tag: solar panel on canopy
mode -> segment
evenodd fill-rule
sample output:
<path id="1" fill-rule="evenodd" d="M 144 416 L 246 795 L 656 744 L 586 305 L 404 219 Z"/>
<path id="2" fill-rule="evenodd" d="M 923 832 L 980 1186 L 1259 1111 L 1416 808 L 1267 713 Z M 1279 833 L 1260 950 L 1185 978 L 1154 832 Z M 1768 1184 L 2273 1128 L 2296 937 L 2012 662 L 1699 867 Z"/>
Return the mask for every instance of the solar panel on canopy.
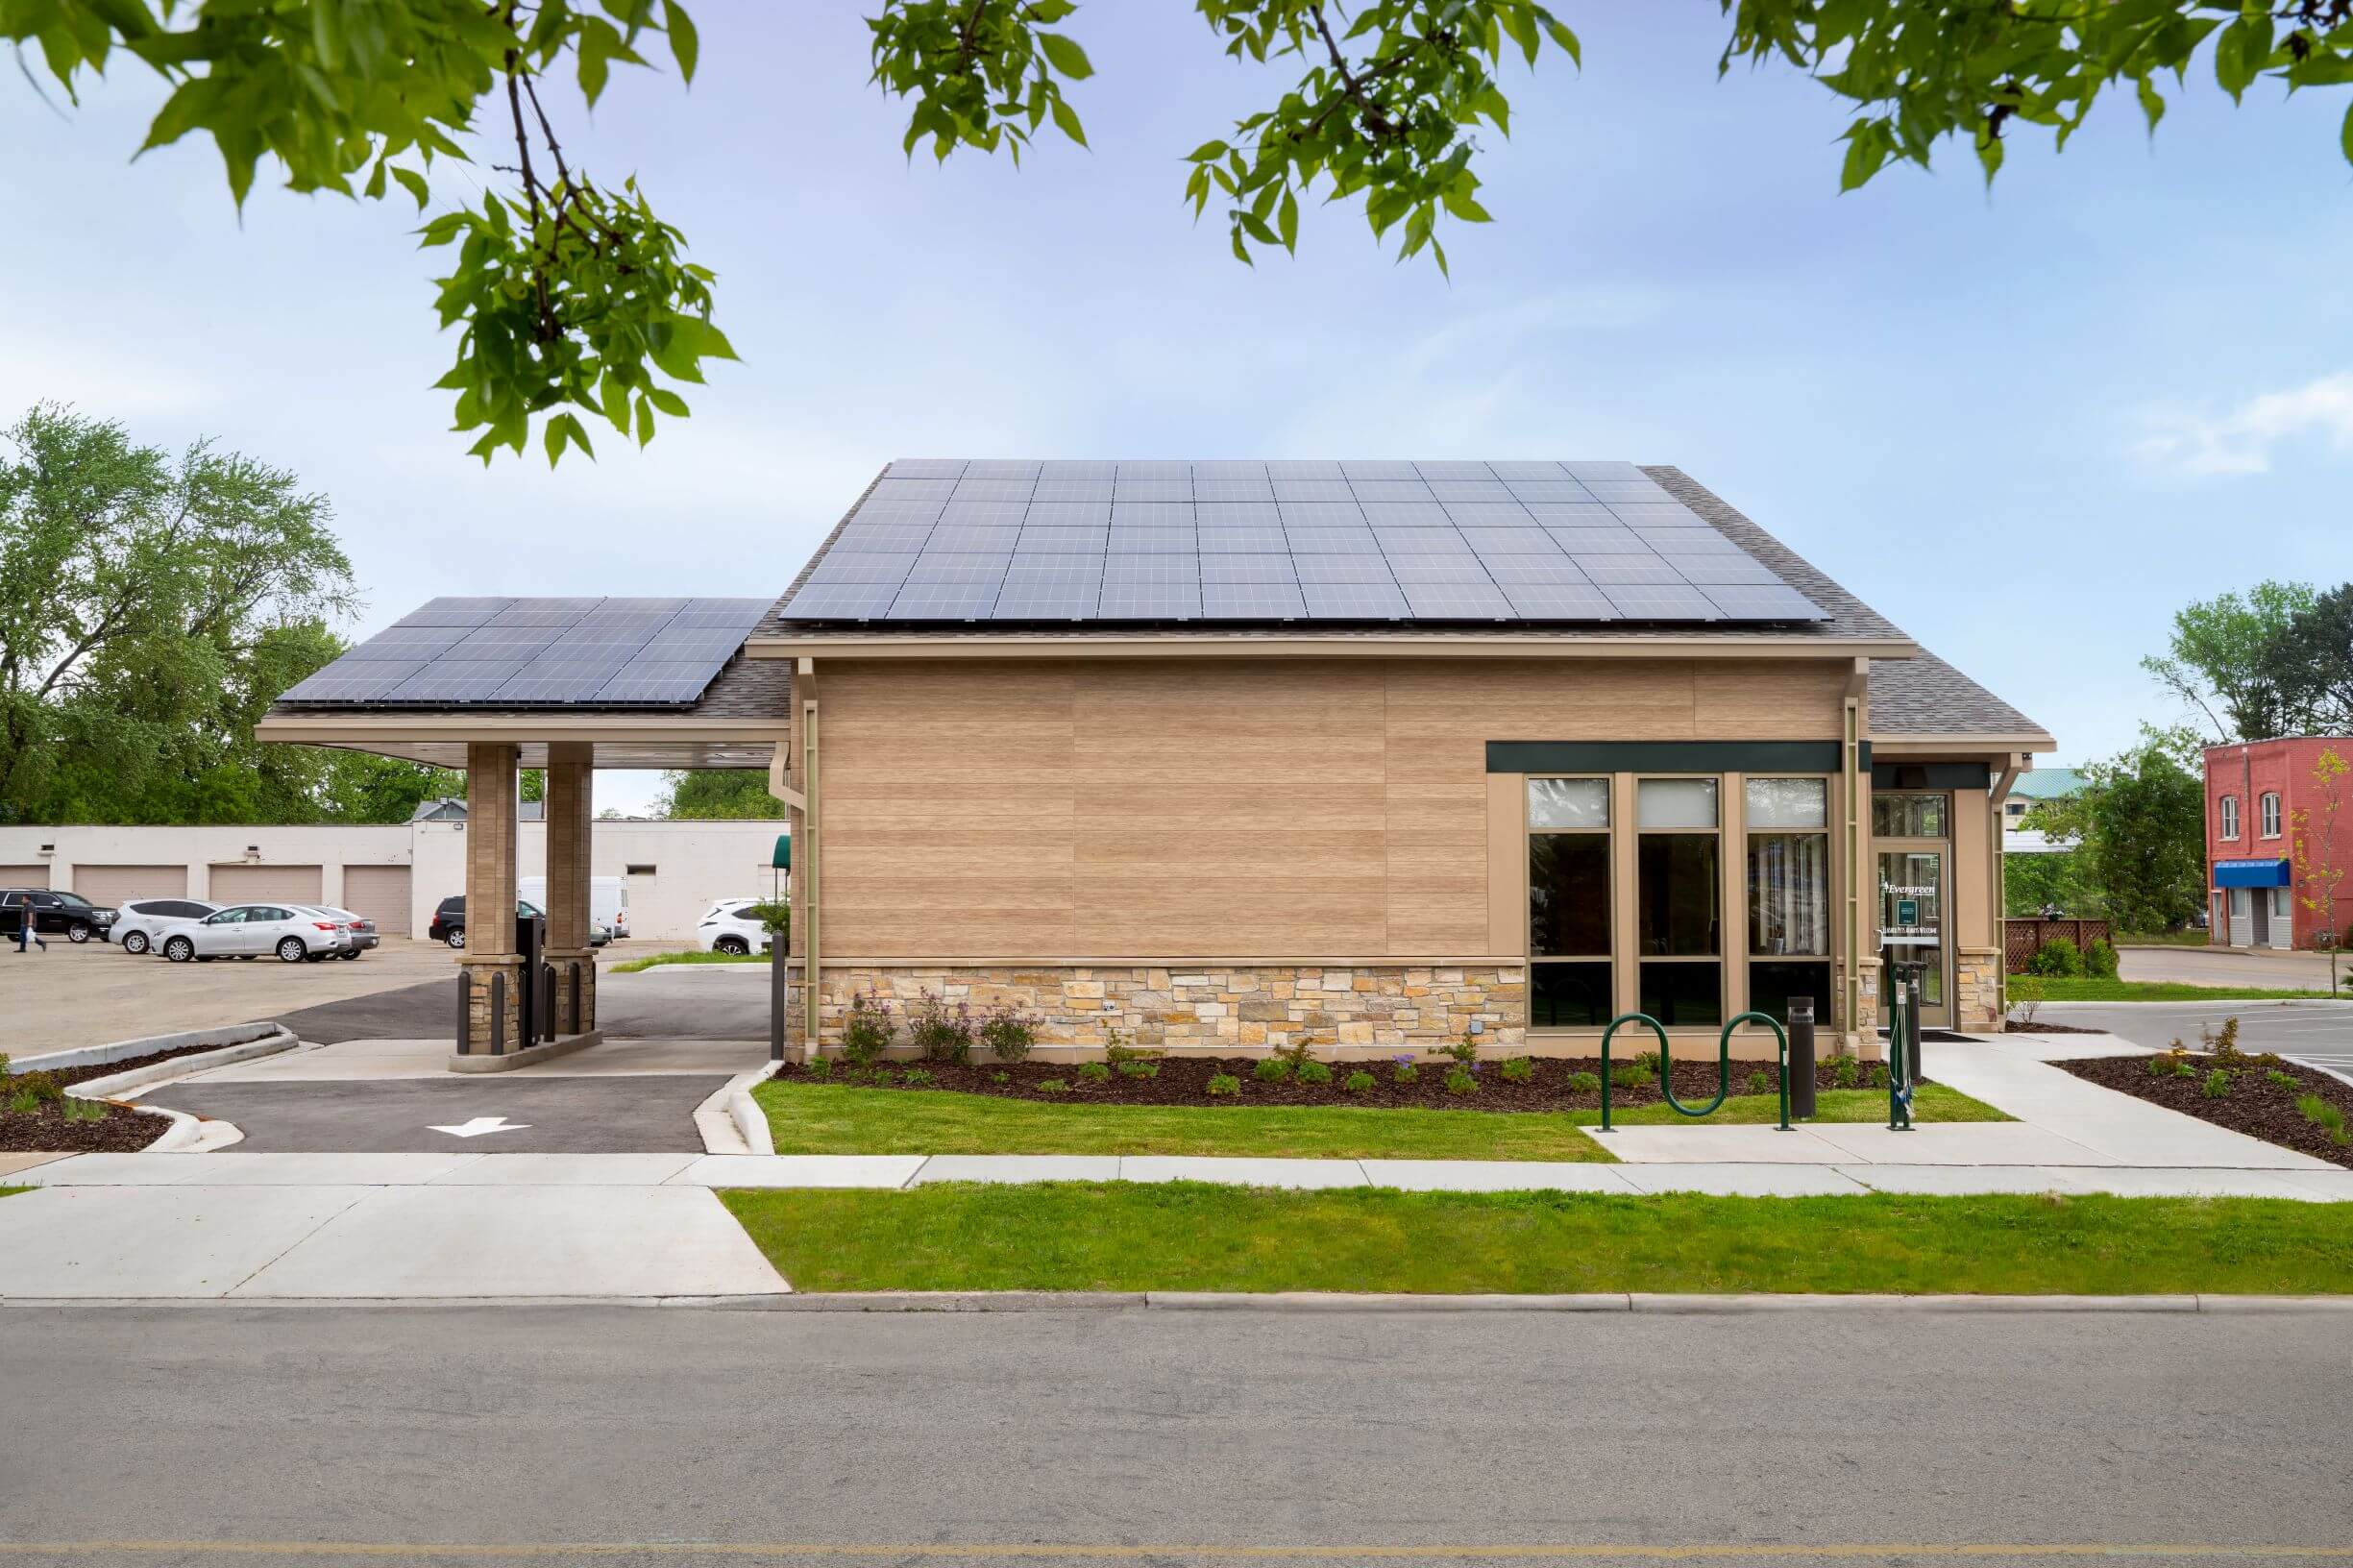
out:
<path id="1" fill-rule="evenodd" d="M 697 700 L 769 609 L 768 600 L 748 598 L 574 599 L 445 599 L 431 601 L 284 693 L 281 700 L 291 705 L 455 707 L 680 706 Z M 916 556 L 845 551 L 811 600 L 831 614 L 882 614 L 894 601 Z"/>
<path id="2" fill-rule="evenodd" d="M 892 464 L 778 613 L 792 623 L 1023 621 L 1416 621 L 1475 623 L 1779 622 L 1830 620 L 1827 613 L 1630 462 L 1572 460 L 972 461 L 931 459 Z M 443 600 L 418 625 L 461 628 L 452 649 L 500 650 L 464 630 L 491 622 L 518 625 L 508 600 Z"/>

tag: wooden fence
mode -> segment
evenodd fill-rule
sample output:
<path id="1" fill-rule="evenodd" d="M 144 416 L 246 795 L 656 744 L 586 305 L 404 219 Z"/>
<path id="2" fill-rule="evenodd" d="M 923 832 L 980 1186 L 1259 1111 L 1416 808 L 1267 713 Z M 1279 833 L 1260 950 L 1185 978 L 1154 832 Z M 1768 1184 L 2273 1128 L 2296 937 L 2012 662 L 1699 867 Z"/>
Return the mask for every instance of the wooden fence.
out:
<path id="1" fill-rule="evenodd" d="M 2046 943 L 2062 937 L 2073 943 L 2079 951 L 2086 950 L 2094 941 L 2110 940 L 2109 922 L 2104 919 L 2074 919 L 2009 918 L 2004 920 L 2006 969 L 2013 974 L 2022 973 L 2027 961 Z"/>

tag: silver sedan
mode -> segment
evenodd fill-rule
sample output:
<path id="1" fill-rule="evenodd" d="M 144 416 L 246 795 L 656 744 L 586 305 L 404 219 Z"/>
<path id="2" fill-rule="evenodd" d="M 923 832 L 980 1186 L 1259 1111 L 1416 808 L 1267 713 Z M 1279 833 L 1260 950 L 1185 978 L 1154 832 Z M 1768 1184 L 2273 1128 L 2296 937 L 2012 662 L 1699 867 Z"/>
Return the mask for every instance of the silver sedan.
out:
<path id="1" fill-rule="evenodd" d="M 286 964 L 326 957 L 351 946 L 349 929 L 322 911 L 301 906 L 248 904 L 233 906 L 166 933 L 158 946 L 167 960 L 177 963 L 224 957 L 253 958 L 268 952 Z"/>

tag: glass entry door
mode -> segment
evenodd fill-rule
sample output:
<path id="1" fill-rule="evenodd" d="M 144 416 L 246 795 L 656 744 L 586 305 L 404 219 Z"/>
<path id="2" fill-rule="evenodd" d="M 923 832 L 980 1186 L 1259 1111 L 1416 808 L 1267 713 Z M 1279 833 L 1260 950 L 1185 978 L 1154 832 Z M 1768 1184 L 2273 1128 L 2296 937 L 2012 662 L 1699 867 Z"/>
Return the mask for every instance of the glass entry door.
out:
<path id="1" fill-rule="evenodd" d="M 1882 973 L 1880 1016 L 1887 1018 L 1894 985 L 1900 980 L 1918 979 L 1924 1023 L 1950 1026 L 1951 1018 L 1948 989 L 1945 852 L 1942 848 L 1882 848 L 1878 855 L 1879 909 Z"/>

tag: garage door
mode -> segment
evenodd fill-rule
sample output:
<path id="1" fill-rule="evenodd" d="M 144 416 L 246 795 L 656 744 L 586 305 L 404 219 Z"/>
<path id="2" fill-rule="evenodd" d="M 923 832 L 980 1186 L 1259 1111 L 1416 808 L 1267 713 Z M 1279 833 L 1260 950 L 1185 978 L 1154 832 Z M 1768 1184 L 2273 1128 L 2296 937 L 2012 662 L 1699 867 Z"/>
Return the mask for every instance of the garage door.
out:
<path id="1" fill-rule="evenodd" d="M 14 887 L 43 889 L 49 888 L 50 870 L 48 864 L 11 866 L 0 865 L 0 887 Z"/>
<path id="2" fill-rule="evenodd" d="M 140 897 L 184 897 L 186 893 L 186 865 L 143 866 L 77 864 L 73 870 L 73 891 L 101 907 L 118 907 L 124 900 Z"/>
<path id="3" fill-rule="evenodd" d="M 322 896 L 322 868 L 316 865 L 304 866 L 228 864 L 210 866 L 208 897 L 215 903 L 230 904 L 273 900 L 293 903 L 316 904 Z"/>
<path id="4" fill-rule="evenodd" d="M 404 866 L 348 866 L 344 867 L 342 906 L 374 921 L 380 937 L 408 937 L 411 933 L 411 868 Z"/>

